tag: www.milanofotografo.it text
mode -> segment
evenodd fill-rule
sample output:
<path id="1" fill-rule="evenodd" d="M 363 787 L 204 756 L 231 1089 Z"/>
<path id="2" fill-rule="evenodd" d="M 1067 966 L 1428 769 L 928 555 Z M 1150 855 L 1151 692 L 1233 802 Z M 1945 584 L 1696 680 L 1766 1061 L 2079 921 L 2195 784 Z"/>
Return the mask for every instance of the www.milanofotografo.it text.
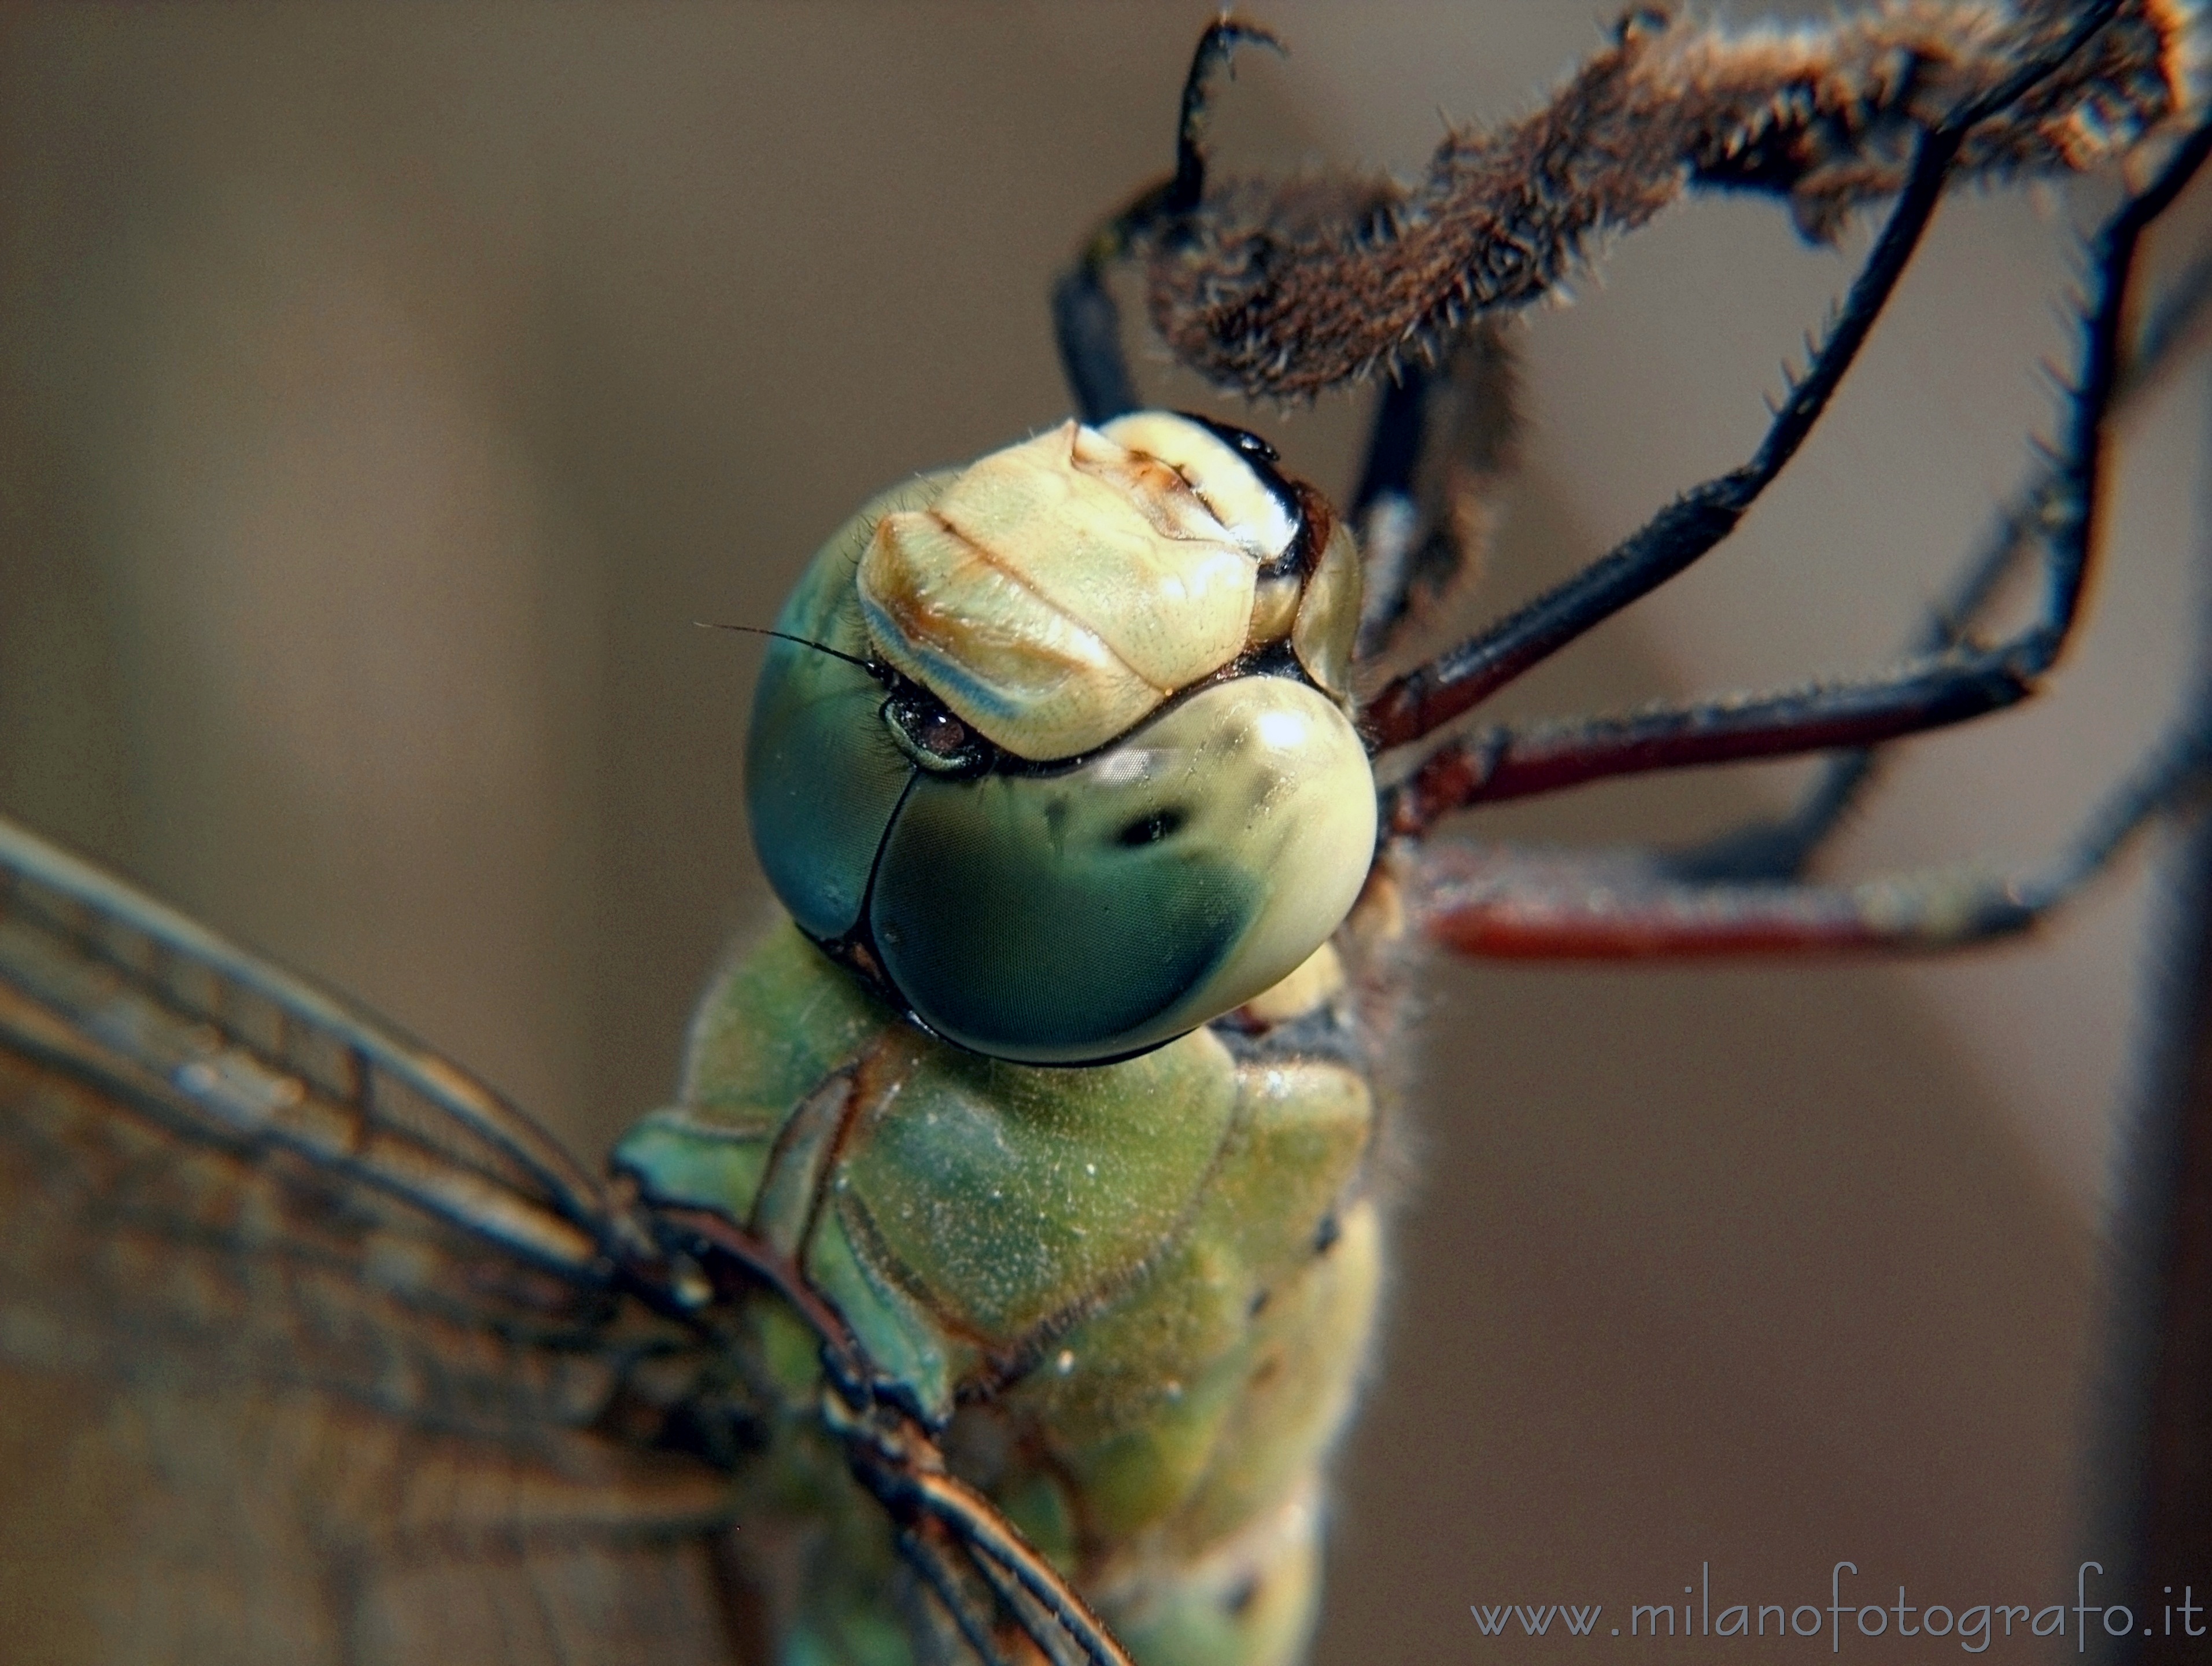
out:
<path id="1" fill-rule="evenodd" d="M 2129 1635 L 2212 1638 L 2212 1613 L 2188 1583 L 2160 1586 L 2155 1593 L 2124 1601 L 2100 1586 L 2103 1566 L 2093 1560 L 2079 1564 L 2070 1602 L 1916 1602 L 1900 1584 L 1893 1601 L 1878 1601 L 1852 1561 L 1838 1561 L 1831 1567 L 1827 1602 L 1747 1602 L 1713 1591 L 1711 1563 L 1701 1564 L 1697 1581 L 1682 1586 L 1682 1599 L 1611 1607 L 1603 1602 L 1475 1602 L 1469 1605 L 1478 1636 L 1488 1637 L 1635 1639 L 1685 1638 L 1821 1645 L 1835 1654 L 1888 1639 L 1949 1638 L 1967 1653 L 1979 1653 L 2008 1639 L 2069 1638 L 2085 1653 L 2093 1638 Z"/>

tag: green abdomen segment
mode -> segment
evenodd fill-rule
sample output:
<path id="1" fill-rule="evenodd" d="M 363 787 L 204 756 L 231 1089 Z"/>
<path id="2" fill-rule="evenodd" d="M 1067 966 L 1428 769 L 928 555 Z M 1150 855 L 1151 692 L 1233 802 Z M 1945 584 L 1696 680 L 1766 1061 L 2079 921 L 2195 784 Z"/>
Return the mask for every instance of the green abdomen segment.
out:
<path id="1" fill-rule="evenodd" d="M 944 1435 L 948 1456 L 1084 1589 L 1144 1666 L 1262 1666 L 1297 1657 L 1316 1606 L 1319 1467 L 1348 1413 L 1376 1307 L 1379 1262 L 1375 1210 L 1359 1188 L 1374 1116 L 1368 1084 L 1348 1065 L 1291 1055 L 1237 1058 L 1209 1031 L 1113 1067 L 1046 1070 L 987 1060 L 933 1043 L 871 1000 L 787 926 L 710 989 L 695 1027 L 683 1100 L 633 1129 L 616 1154 L 657 1199 L 717 1208 L 781 1243 Z M 763 1314 L 763 1355 L 792 1394 L 787 1438 L 747 1489 L 764 1535 L 787 1542 L 799 1572 L 787 1662 L 908 1660 L 890 1540 L 873 1504 L 845 1480 L 815 1426 L 811 1366 Z"/>

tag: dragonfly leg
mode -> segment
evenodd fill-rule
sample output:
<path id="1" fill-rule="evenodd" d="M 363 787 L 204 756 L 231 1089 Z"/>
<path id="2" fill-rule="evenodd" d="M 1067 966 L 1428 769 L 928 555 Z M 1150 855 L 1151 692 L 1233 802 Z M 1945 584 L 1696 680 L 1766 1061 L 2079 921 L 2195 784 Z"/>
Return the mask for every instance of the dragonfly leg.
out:
<path id="1" fill-rule="evenodd" d="M 925 1522 L 900 1529 L 897 1548 L 944 1615 L 948 1618 L 981 1666 L 1008 1666 L 994 1639 L 986 1612 L 990 1598 L 969 1589 L 969 1580 L 963 1574 L 957 1554 L 940 1541 L 933 1523 Z"/>
<path id="2" fill-rule="evenodd" d="M 1793 810 L 1780 818 L 1761 818 L 1675 854 L 1673 865 L 1679 873 L 1717 878 L 1790 878 L 1802 874 L 1871 785 L 1883 754 L 1873 747 L 1858 747 L 1830 757 Z M 1960 645 L 2004 585 L 2023 568 L 2036 545 L 2035 532 L 2043 523 L 2048 467 L 1996 514 L 1984 539 L 1917 639 L 1905 644 L 1905 657 L 1939 652 Z M 2108 434 L 2141 408 L 2146 394 L 2164 384 L 2212 323 L 2212 249 L 2200 253 L 2159 298 L 2119 373 L 2106 421 Z"/>
<path id="3" fill-rule="evenodd" d="M 949 1473 L 935 1440 L 913 1409 L 902 1403 L 896 1382 L 875 1366 L 836 1308 L 814 1290 L 789 1256 L 712 1210 L 663 1206 L 659 1219 L 687 1238 L 710 1274 L 722 1266 L 776 1292 L 815 1334 L 826 1381 L 822 1407 L 824 1421 L 842 1440 L 854 1479 L 909 1534 L 949 1535 L 971 1567 L 1042 1648 L 1091 1666 L 1133 1666 L 1128 1657 L 1080 1596 L 979 1493 Z M 926 1584 L 947 1566 L 902 1542 L 902 1553 Z"/>
<path id="4" fill-rule="evenodd" d="M 1968 131 L 1988 114 L 2009 106 L 2064 63 L 2104 14 L 2092 7 L 2065 43 L 1921 133 L 1908 179 L 1880 234 L 1803 374 L 1794 380 L 1757 451 L 1745 463 L 1684 493 L 1608 554 L 1478 635 L 1389 683 L 1363 710 L 1363 724 L 1375 751 L 1389 751 L 1431 733 L 1702 557 L 1727 537 L 1797 452 L 1824 411 L 1900 280 L 1947 185 Z M 2204 134 L 2184 141 L 2195 159 L 2175 158 L 2147 190 L 2129 199 L 2100 237 L 2092 319 L 2110 316 L 2113 338 L 2104 352 L 2090 351 L 2075 404 L 2077 429 L 2069 449 L 2092 484 L 2100 450 L 2094 421 L 2086 435 L 2078 430 L 2081 417 L 2100 419 L 2110 382 L 2122 295 L 2141 234 L 2173 198 L 2201 156 Z M 2086 521 L 2091 497 L 2069 506 Z"/>
<path id="5" fill-rule="evenodd" d="M 1409 362 L 1382 389 L 1350 514 L 1361 550 L 1364 589 L 1357 656 L 1364 663 L 1388 652 L 1411 625 L 1480 575 L 1496 527 L 1495 492 L 1510 465 L 1516 427 L 1514 408 L 1515 365 L 1499 325 L 1480 320 L 1455 335 L 1440 365 Z"/>
<path id="6" fill-rule="evenodd" d="M 1485 958 L 1591 959 L 1834 950 L 1943 951 L 2025 932 L 2106 871 L 2149 826 L 2198 802 L 2212 781 L 2212 700 L 2205 702 L 2093 813 L 2064 850 L 2041 867 L 2013 871 L 1964 868 L 1913 872 L 1849 884 L 1713 877 L 1663 853 L 1630 850 L 1552 852 L 1443 843 L 1422 850 L 1412 892 L 1413 915 L 1427 934 L 1465 953 Z"/>
<path id="7" fill-rule="evenodd" d="M 894 1408 L 857 1408 L 842 1429 L 851 1472 L 903 1529 L 914 1534 L 942 1535 L 1055 1666 L 1135 1666 L 1133 1662 L 1076 1590 L 981 1493 L 948 1473 L 937 1444 L 920 1425 Z M 917 1565 L 917 1572 L 928 1580 L 933 1570 Z M 939 1562 L 933 1571 L 945 1572 L 952 1565 Z"/>
<path id="8" fill-rule="evenodd" d="M 1223 15 L 1209 24 L 1200 37 L 1187 74 L 1180 102 L 1174 173 L 1141 192 L 1094 232 L 1074 264 L 1054 285 L 1051 299 L 1055 338 L 1064 374 L 1081 421 L 1095 425 L 1140 407 L 1127 357 L 1117 305 L 1108 286 L 1108 275 L 1139 237 L 1170 225 L 1197 205 L 1203 194 L 1206 165 L 1203 141 L 1214 76 L 1230 66 L 1238 44 L 1279 45 L 1265 29 Z"/>
<path id="9" fill-rule="evenodd" d="M 1907 644 L 1904 662 L 1887 672 L 1762 694 L 1710 696 L 1607 718 L 1498 726 L 1455 738 L 1437 747 L 1384 800 L 1385 823 L 1399 836 L 1418 836 L 1454 810 L 1634 773 L 1844 748 L 1791 815 L 1725 835 L 1705 848 L 1705 872 L 1742 877 L 1784 877 L 1799 873 L 1872 777 L 1875 744 L 1976 717 L 2027 698 L 2063 649 L 2077 620 L 2093 556 L 2103 453 L 2114 418 L 2176 360 L 2212 308 L 2212 256 L 2198 262 L 2168 293 L 2130 356 L 2119 352 L 2133 256 L 2142 234 L 2212 151 L 2212 129 L 2200 130 L 2180 145 L 2156 181 L 2116 214 L 2098 239 L 2094 293 L 2081 319 L 2083 364 L 2068 416 L 2066 441 L 2005 508 L 1932 617 Z M 1977 642 L 1971 633 L 2002 587 L 2039 549 L 2043 553 L 2043 593 L 2037 616 L 2013 637 L 1992 645 Z"/>

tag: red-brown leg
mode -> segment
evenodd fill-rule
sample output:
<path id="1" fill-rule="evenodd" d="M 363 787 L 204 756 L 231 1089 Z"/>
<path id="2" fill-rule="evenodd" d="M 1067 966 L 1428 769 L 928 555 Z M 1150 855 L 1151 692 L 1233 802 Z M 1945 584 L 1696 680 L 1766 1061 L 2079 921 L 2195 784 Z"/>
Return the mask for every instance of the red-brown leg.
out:
<path id="1" fill-rule="evenodd" d="M 2105 871 L 2148 826 L 2202 797 L 2212 775 L 2212 720 L 2201 709 L 2094 813 L 2064 854 L 2039 870 L 1958 869 L 1911 873 L 1850 883 L 1700 879 L 1663 853 L 1647 851 L 1540 851 L 1445 842 L 1417 851 L 1407 892 L 1412 915 L 1425 934 L 1462 952 L 1483 958 L 1598 959 L 1867 950 L 1942 952 L 2025 931 Z"/>

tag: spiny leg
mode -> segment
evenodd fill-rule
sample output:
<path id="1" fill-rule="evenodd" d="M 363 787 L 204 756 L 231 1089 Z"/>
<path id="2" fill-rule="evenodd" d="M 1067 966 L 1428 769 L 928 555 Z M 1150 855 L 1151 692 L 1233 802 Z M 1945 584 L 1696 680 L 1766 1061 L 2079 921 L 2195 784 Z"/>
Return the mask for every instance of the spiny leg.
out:
<path id="1" fill-rule="evenodd" d="M 1877 677 L 1754 694 L 1734 692 L 1651 704 L 1632 712 L 1596 718 L 1527 721 L 1474 731 L 1435 747 L 1415 772 L 1385 796 L 1384 821 L 1401 836 L 1422 837 L 1443 817 L 1460 810 L 1618 776 L 1657 769 L 1802 753 L 1822 745 L 1812 697 L 1826 696 L 1834 732 L 1843 737 L 1854 708 L 1912 675 L 1895 669 Z M 1779 878 L 1796 874 L 1870 780 L 1878 753 L 1862 745 L 1827 760 L 1820 778 L 1789 816 L 1729 830 L 1701 847 L 1711 857 L 1697 866 L 1706 877 Z M 1990 600 L 2036 545 L 2033 534 L 2054 482 L 2045 469 L 1997 517 L 1990 533 L 1926 624 L 1905 645 L 1900 659 L 1909 666 L 1957 647 Z"/>
<path id="2" fill-rule="evenodd" d="M 1793 810 L 1781 818 L 1758 820 L 1674 854 L 1673 866 L 1685 878 L 1793 878 L 1802 874 L 1864 793 L 1878 770 L 1881 752 L 1863 747 L 1828 757 Z M 2024 565 L 2044 520 L 2047 470 L 1998 512 L 1977 550 L 1920 635 L 1905 645 L 1905 656 L 1934 653 L 1960 643 L 2001 588 Z M 2212 251 L 2195 258 L 2160 297 L 2118 375 L 2107 416 L 2107 432 L 2122 424 L 2148 393 L 2164 384 L 2212 317 Z"/>
<path id="3" fill-rule="evenodd" d="M 2008 108 L 2063 64 L 2111 17 L 2114 6 L 2088 7 L 2063 41 L 1920 136 L 1909 177 L 1887 221 L 1808 368 L 1789 392 L 1757 452 L 1747 462 L 1685 493 L 1607 556 L 1474 637 L 1387 685 L 1362 711 L 1371 748 L 1379 752 L 1407 744 L 1448 723 L 1629 604 L 1687 568 L 1724 538 L 1795 454 L 1825 410 L 1903 274 L 1942 197 L 1961 147 L 1973 127 L 1992 113 Z"/>
<path id="4" fill-rule="evenodd" d="M 2076 619 L 2091 560 L 2102 449 L 2114 413 L 2172 360 L 2212 302 L 2212 262 L 2200 262 L 2171 290 L 2131 356 L 2119 350 L 2133 262 L 2142 236 L 2212 152 L 2212 126 L 2185 139 L 2152 184 L 2108 220 L 2094 245 L 2094 291 L 2083 319 L 2082 363 L 2067 424 L 2067 442 L 2005 511 L 1941 610 L 1907 647 L 1905 663 L 1887 673 L 1754 696 L 1725 695 L 1603 719 L 1499 726 L 1437 746 L 1412 775 L 1385 795 L 1384 822 L 1398 836 L 1418 837 L 1450 811 L 1633 773 L 1846 747 L 1791 816 L 1727 833 L 1679 859 L 1683 877 L 1786 877 L 1800 872 L 1872 774 L 1872 744 L 1978 716 L 2026 698 L 2062 650 Z M 2012 639 L 1992 647 L 1972 644 L 1966 634 L 2002 585 L 2038 544 L 2046 551 L 2045 593 L 2039 617 Z"/>
<path id="5" fill-rule="evenodd" d="M 2099 810 L 2064 854 L 2041 870 L 2010 873 L 1929 873 L 1830 885 L 1716 877 L 1752 867 L 1714 860 L 1731 845 L 1727 838 L 1682 855 L 1627 852 L 1556 854 L 1445 846 L 1424 854 L 1414 892 L 1417 915 L 1431 934 L 1467 952 L 1492 957 L 1599 958 L 1863 948 L 1941 950 L 2024 931 L 2104 870 L 2142 830 L 2200 795 L 2212 766 L 2212 712 L 2198 708 Z M 2157 374 L 2197 325 L 2212 285 L 2212 268 L 2200 261 L 2168 295 L 2124 370 L 2118 345 L 2130 267 L 2138 240 L 2212 151 L 2212 127 L 2181 143 L 2151 185 L 2122 207 L 2099 240 L 2098 292 L 2088 319 L 2081 382 L 2071 406 L 2068 442 L 1971 568 L 1927 640 L 1954 644 L 2025 550 L 2040 540 L 2047 548 L 2045 613 L 2019 640 L 2046 642 L 2054 654 L 2086 574 L 2103 440 L 2114 403 Z M 1801 862 L 1864 775 L 1856 757 L 1839 760 L 1793 818 L 1805 839 L 1784 858 Z M 1789 714 L 1716 702 L 1705 708 L 1729 748 L 1762 733 L 1779 744 L 1802 734 L 1788 721 L 1750 722 L 1732 736 L 1728 723 L 1741 709 L 1771 721 Z"/>
<path id="6" fill-rule="evenodd" d="M 2016 871 L 1929 870 L 1848 884 L 1683 879 L 1660 852 L 1545 853 L 1445 843 L 1421 851 L 1410 891 L 1412 914 L 1425 933 L 1465 953 L 1485 958 L 1578 959 L 1702 956 L 1830 950 L 1943 951 L 2026 931 L 2106 870 L 2142 830 L 2203 798 L 2212 773 L 2212 713 L 2198 711 L 2100 806 L 2060 856 L 2040 868 Z"/>
<path id="7" fill-rule="evenodd" d="M 1128 252 L 1133 240 L 1187 215 L 1203 197 L 1206 167 L 1203 140 L 1214 76 L 1231 66 L 1237 46 L 1248 42 L 1280 49 L 1277 39 L 1264 29 L 1224 15 L 1206 27 L 1193 55 L 1181 95 L 1174 173 L 1146 189 L 1094 233 L 1073 266 L 1055 283 L 1051 299 L 1055 338 L 1064 373 L 1081 420 L 1092 426 L 1140 407 L 1127 358 L 1118 307 L 1106 284 L 1107 272 Z"/>

